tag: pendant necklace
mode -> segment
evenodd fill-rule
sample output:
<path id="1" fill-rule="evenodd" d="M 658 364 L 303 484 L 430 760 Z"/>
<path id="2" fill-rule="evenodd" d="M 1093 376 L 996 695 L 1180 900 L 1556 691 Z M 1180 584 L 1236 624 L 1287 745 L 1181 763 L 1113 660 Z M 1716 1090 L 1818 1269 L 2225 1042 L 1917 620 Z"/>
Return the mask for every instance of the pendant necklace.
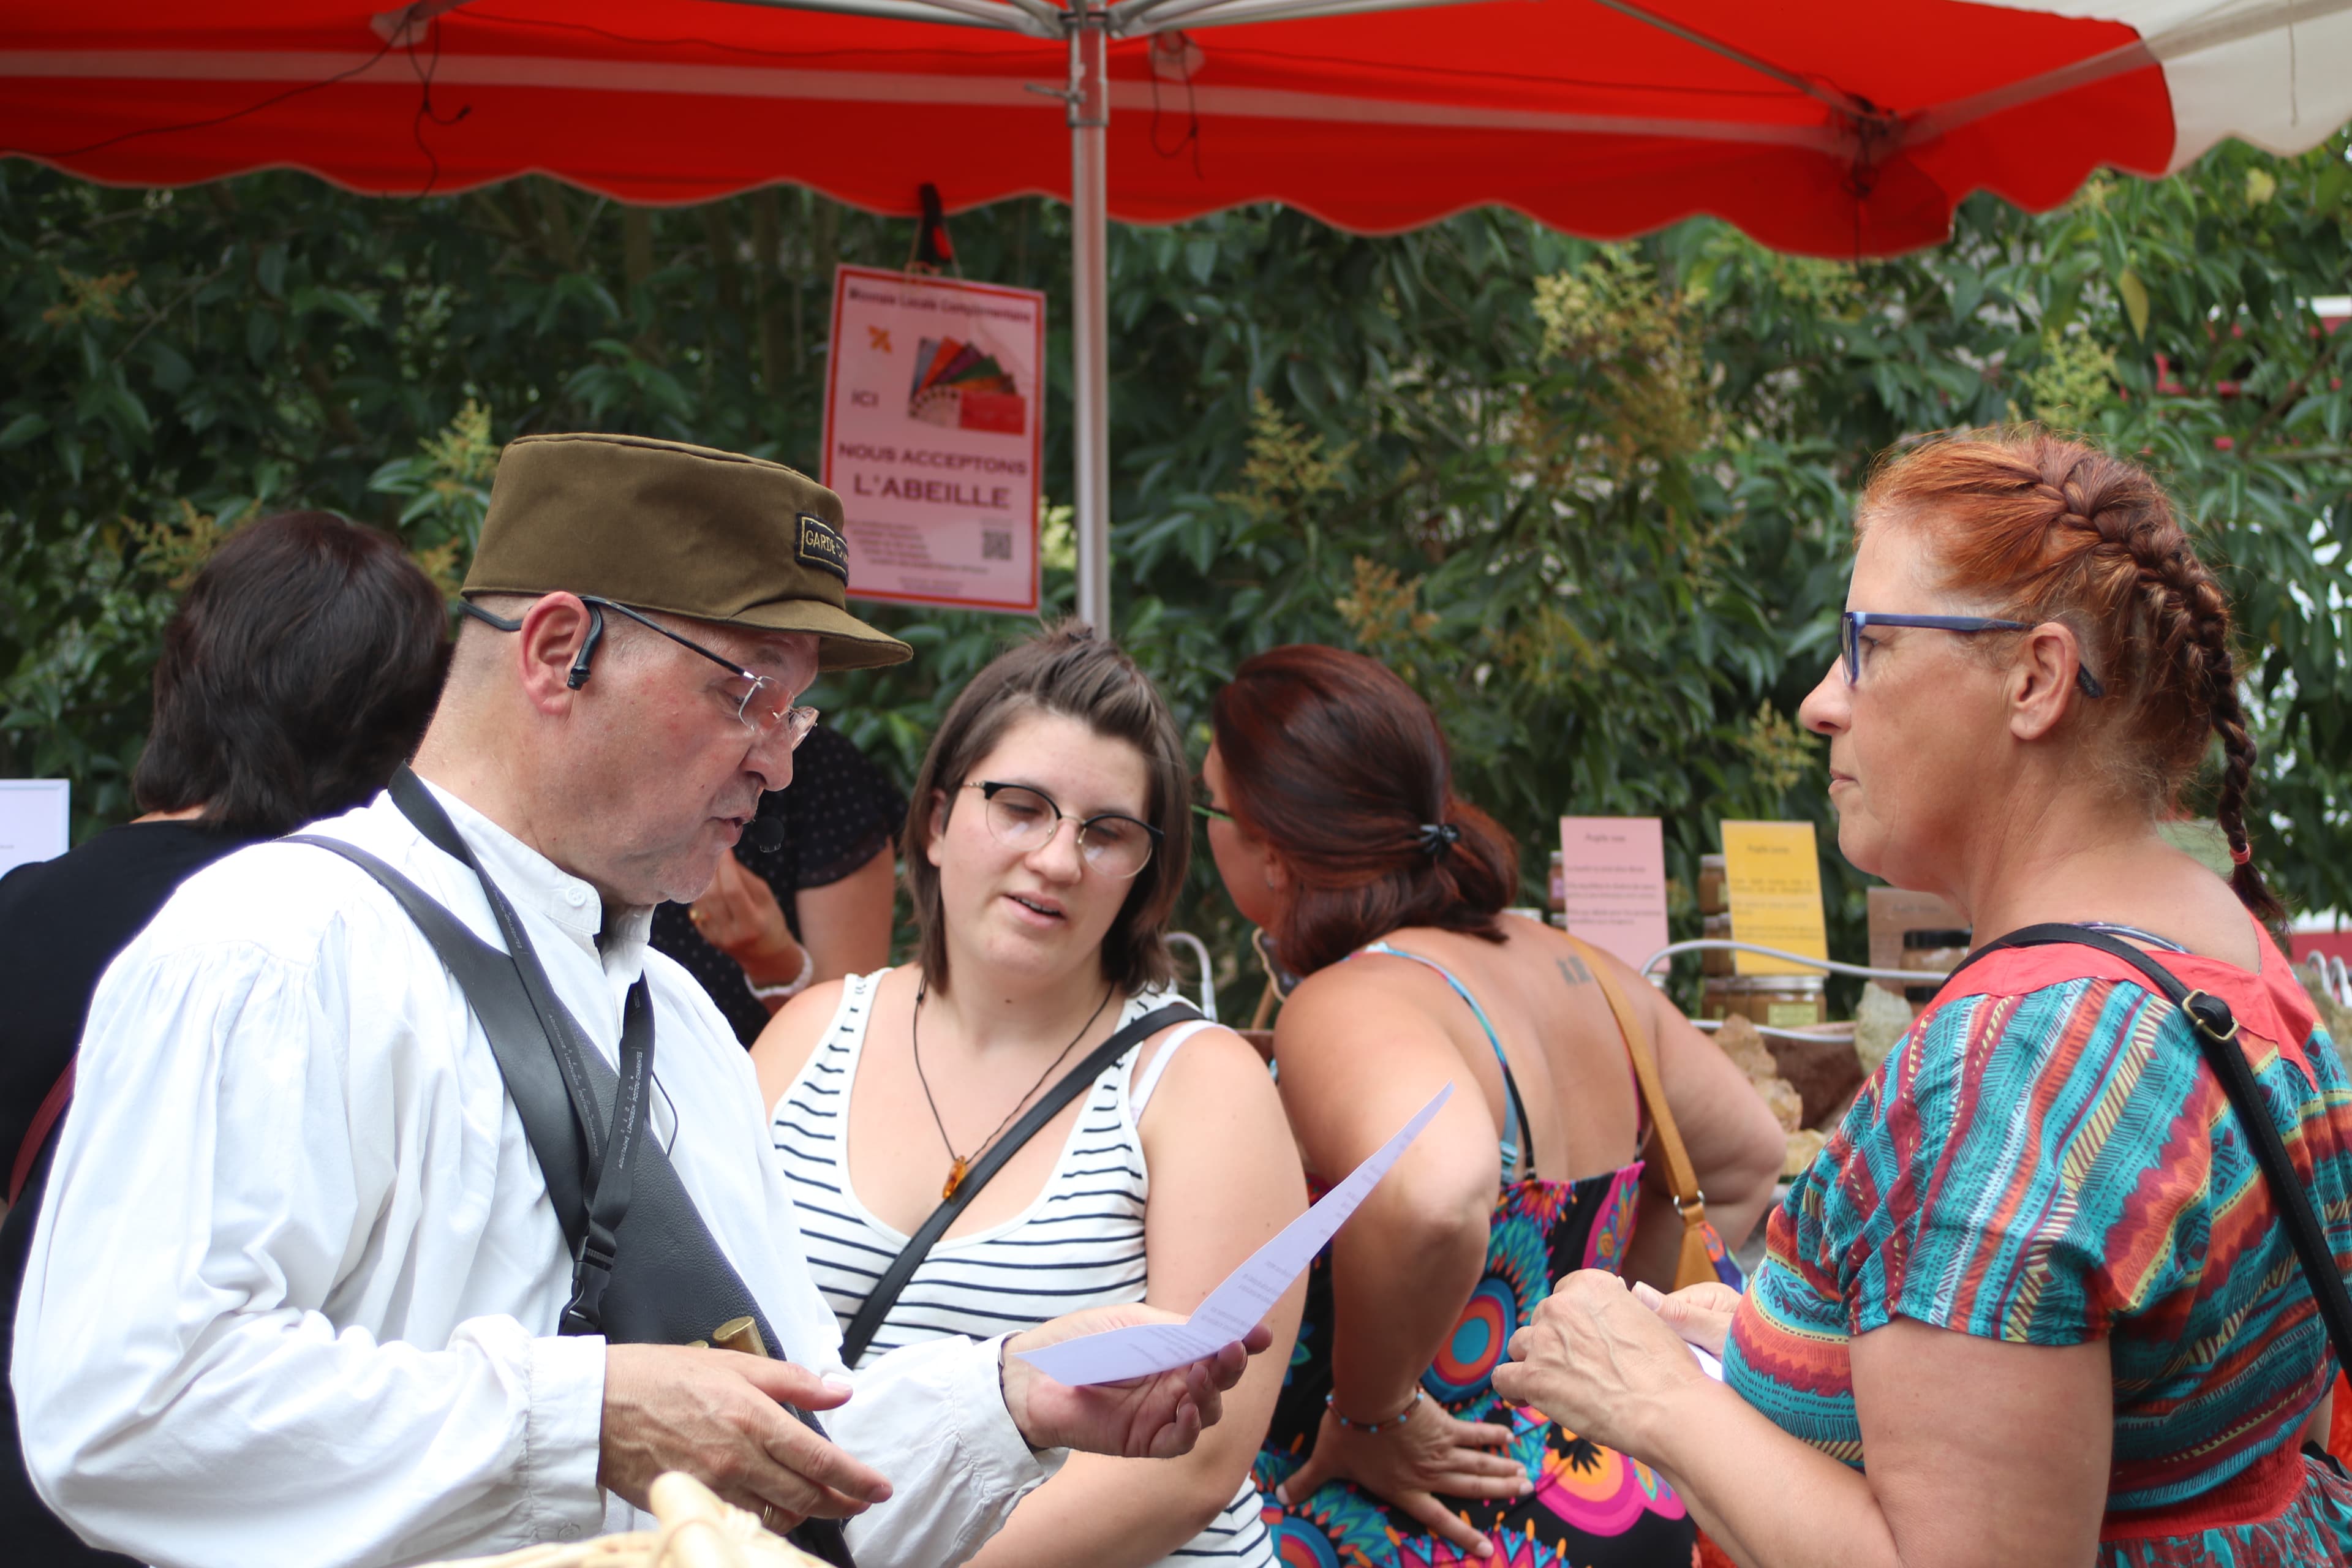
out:
<path id="1" fill-rule="evenodd" d="M 919 1054 L 919 1012 L 928 993 L 928 977 L 919 985 L 910 1025 L 910 1048 L 918 1076 L 941 1140 L 951 1159 L 950 1171 L 941 1190 L 942 1202 L 952 1198 L 969 1173 L 972 1162 L 990 1147 L 1091 1028 L 1117 988 L 1108 986 L 1103 998 L 1073 1037 L 994 1129 L 968 1156 L 957 1153 L 952 1145 L 924 1073 Z"/>

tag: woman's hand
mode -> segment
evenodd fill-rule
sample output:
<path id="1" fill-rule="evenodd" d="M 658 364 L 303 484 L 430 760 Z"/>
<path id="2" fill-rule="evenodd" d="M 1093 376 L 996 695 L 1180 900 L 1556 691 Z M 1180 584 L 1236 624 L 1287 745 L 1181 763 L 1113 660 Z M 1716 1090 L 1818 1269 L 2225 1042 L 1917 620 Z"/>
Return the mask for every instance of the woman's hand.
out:
<path id="1" fill-rule="evenodd" d="M 1665 1295 L 1646 1283 L 1635 1281 L 1631 1288 L 1634 1300 L 1658 1315 L 1685 1343 L 1702 1348 L 1720 1360 L 1731 1322 L 1740 1300 L 1740 1292 L 1719 1281 L 1706 1281 Z"/>
<path id="2" fill-rule="evenodd" d="M 731 853 L 722 856 L 710 885 L 689 907 L 688 915 L 698 933 L 714 947 L 736 960 L 754 985 L 784 985 L 795 981 L 803 967 L 804 952 L 791 932 L 778 900 L 764 879 L 749 870 Z"/>
<path id="3" fill-rule="evenodd" d="M 1675 1329 L 1634 1297 L 1622 1279 L 1608 1271 L 1587 1269 L 1565 1277 L 1509 1342 L 1511 1360 L 1495 1369 L 1496 1391 L 1516 1403 L 1530 1405 L 1580 1436 L 1646 1459 L 1658 1452 L 1650 1439 L 1665 1408 L 1679 1395 L 1711 1383 Z"/>
<path id="4" fill-rule="evenodd" d="M 1307 1461 L 1277 1489 L 1277 1499 L 1302 1502 L 1327 1482 L 1343 1479 L 1391 1504 L 1461 1550 L 1483 1558 L 1493 1553 L 1492 1542 L 1450 1510 L 1439 1496 L 1509 1500 L 1525 1495 L 1534 1485 L 1516 1458 L 1492 1450 L 1507 1447 L 1513 1435 L 1508 1426 L 1461 1423 L 1433 1399 L 1423 1396 L 1415 1403 L 1401 1425 L 1369 1433 L 1345 1425 L 1328 1408 Z"/>

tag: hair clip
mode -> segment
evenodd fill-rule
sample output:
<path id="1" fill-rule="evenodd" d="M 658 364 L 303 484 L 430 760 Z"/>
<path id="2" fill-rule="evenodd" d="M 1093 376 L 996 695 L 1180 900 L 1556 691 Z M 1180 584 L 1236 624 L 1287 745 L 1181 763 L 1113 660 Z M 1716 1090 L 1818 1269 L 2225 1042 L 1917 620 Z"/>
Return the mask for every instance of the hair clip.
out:
<path id="1" fill-rule="evenodd" d="M 2251 846 L 2232 846 L 2230 850 L 2230 858 L 2235 866 L 2245 866 L 2251 862 Z"/>
<path id="2" fill-rule="evenodd" d="M 1424 824 L 1420 826 L 1418 846 L 1422 852 L 1433 858 L 1456 843 L 1462 835 L 1457 825 L 1445 824 Z"/>

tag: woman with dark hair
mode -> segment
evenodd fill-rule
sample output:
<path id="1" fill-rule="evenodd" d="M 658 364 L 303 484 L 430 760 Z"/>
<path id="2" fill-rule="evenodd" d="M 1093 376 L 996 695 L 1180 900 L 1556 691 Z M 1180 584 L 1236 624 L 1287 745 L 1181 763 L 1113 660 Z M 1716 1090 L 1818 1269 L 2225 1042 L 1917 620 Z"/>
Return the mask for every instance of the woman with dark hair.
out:
<path id="1" fill-rule="evenodd" d="M 1300 1346 L 1258 1467 L 1287 1562 L 1450 1563 L 1466 1554 L 1521 1564 L 1688 1564 L 1695 1535 L 1681 1502 L 1645 1468 L 1497 1398 L 1488 1380 L 1507 1339 L 1563 1271 L 1597 1264 L 1672 1282 L 1682 1228 L 1656 1176 L 1643 1181 L 1643 1127 L 1631 1049 L 1652 1052 L 1715 1223 L 1735 1245 L 1763 1212 L 1782 1155 L 1780 1128 L 1736 1068 L 1627 966 L 1544 925 L 1500 912 L 1517 892 L 1516 848 L 1493 819 L 1453 794 L 1445 740 L 1426 703 L 1373 659 L 1329 647 L 1295 645 L 1251 658 L 1217 698 L 1204 776 L 1210 843 L 1225 886 L 1243 914 L 1268 931 L 1283 967 L 1302 976 L 1278 1017 L 1274 1044 L 1283 1101 L 1312 1173 L 1336 1181 L 1449 1081 L 1457 1092 L 1315 1264 Z M 1643 1038 L 1622 1036 L 1605 986 L 1623 996 Z"/>
<path id="2" fill-rule="evenodd" d="M 2228 604 L 2158 485 L 2137 465 L 2031 427 L 1937 439 L 1885 464 L 1862 495 L 1840 656 L 1801 710 L 1824 736 L 1842 850 L 1861 868 L 1952 900 L 1984 939 L 2053 925 L 2053 945 L 1987 945 L 1915 1021 L 1769 1222 L 1766 1259 L 1743 1299 L 1696 1289 L 1649 1311 L 1598 1275 L 1564 1280 L 1496 1381 L 1589 1435 L 1623 1447 L 1667 1472 L 1715 1539 L 1746 1564 L 2319 1564 L 2352 1561 L 2352 1484 L 2326 1455 L 2301 1450 L 2336 1375 L 2315 1300 L 2251 1137 L 2170 991 L 2226 1003 L 2255 1093 L 2323 1229 L 2314 1249 L 2340 1274 L 2352 1260 L 2352 1082 L 2265 926 L 2280 910 L 2253 865 L 2245 809 L 2256 756 L 2236 689 Z M 2215 817 L 2232 850 L 2234 889 L 2158 835 L 2216 741 L 2221 756 Z M 1700 1376 L 1676 1334 L 1723 1355 L 1724 1383 Z"/>
<path id="3" fill-rule="evenodd" d="M 780 1011 L 752 1051 L 812 1271 L 844 1325 L 853 1367 L 899 1346 L 953 1333 L 986 1340 L 1092 1305 L 1136 1301 L 1183 1313 L 1304 1207 L 1303 1180 L 1277 1098 L 1256 1055 L 1229 1030 L 1152 1017 L 1174 999 L 1163 931 L 1189 865 L 1189 786 L 1181 740 L 1160 693 L 1118 649 L 1073 624 L 1034 637 L 982 668 L 950 708 L 918 773 L 901 854 L 921 940 L 914 965 L 815 986 Z M 1261 1356 L 1225 1399 L 1224 1416 L 1184 1459 L 1150 1464 L 1078 1455 L 1021 1504 L 974 1561 L 987 1568 L 1135 1568 L 1165 1561 L 1267 1565 L 1273 1561 L 1249 1472 L 1286 1358 Z M 909 1275 L 861 1346 L 856 1327 L 878 1279 L 935 1209 L 959 1195 L 970 1200 Z M 966 1180 L 1066 1074 L 1084 1085 L 977 1189 Z M 1281 1347 L 1296 1325 L 1296 1292 L 1267 1321 Z"/>
<path id="4" fill-rule="evenodd" d="M 99 976 L 187 877 L 241 846 L 352 807 L 375 794 L 416 745 L 437 696 L 447 654 L 447 614 L 438 591 L 392 537 L 320 510 L 265 518 L 235 531 L 197 573 L 165 630 L 153 678 L 153 725 L 131 781 L 141 816 L 52 860 L 16 868 L 0 881 L 0 949 L 10 955 L 11 994 L 0 1037 L 0 1151 L 11 1157 L 6 1219 L 0 1226 L 0 1366 L 12 1341 L 17 1297 L 61 1118 L 71 1096 L 73 1056 Z M 39 1502 L 24 1471 L 13 1400 L 0 1385 L 0 1536 L 21 1561 L 55 1564 L 128 1562 L 88 1548 Z"/>

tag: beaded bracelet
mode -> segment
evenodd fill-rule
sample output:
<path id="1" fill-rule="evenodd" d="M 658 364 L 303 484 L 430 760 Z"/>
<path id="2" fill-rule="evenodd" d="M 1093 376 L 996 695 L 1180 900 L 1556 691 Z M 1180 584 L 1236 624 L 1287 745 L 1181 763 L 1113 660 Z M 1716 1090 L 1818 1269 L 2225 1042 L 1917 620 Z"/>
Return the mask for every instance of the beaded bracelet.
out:
<path id="1" fill-rule="evenodd" d="M 1423 1397 L 1423 1389 L 1417 1384 L 1408 1404 L 1394 1415 L 1384 1420 L 1373 1422 L 1362 1422 L 1352 1420 L 1338 1411 L 1334 1403 L 1335 1395 L 1326 1394 L 1327 1409 L 1344 1428 L 1370 1436 L 1402 1426 Z"/>

